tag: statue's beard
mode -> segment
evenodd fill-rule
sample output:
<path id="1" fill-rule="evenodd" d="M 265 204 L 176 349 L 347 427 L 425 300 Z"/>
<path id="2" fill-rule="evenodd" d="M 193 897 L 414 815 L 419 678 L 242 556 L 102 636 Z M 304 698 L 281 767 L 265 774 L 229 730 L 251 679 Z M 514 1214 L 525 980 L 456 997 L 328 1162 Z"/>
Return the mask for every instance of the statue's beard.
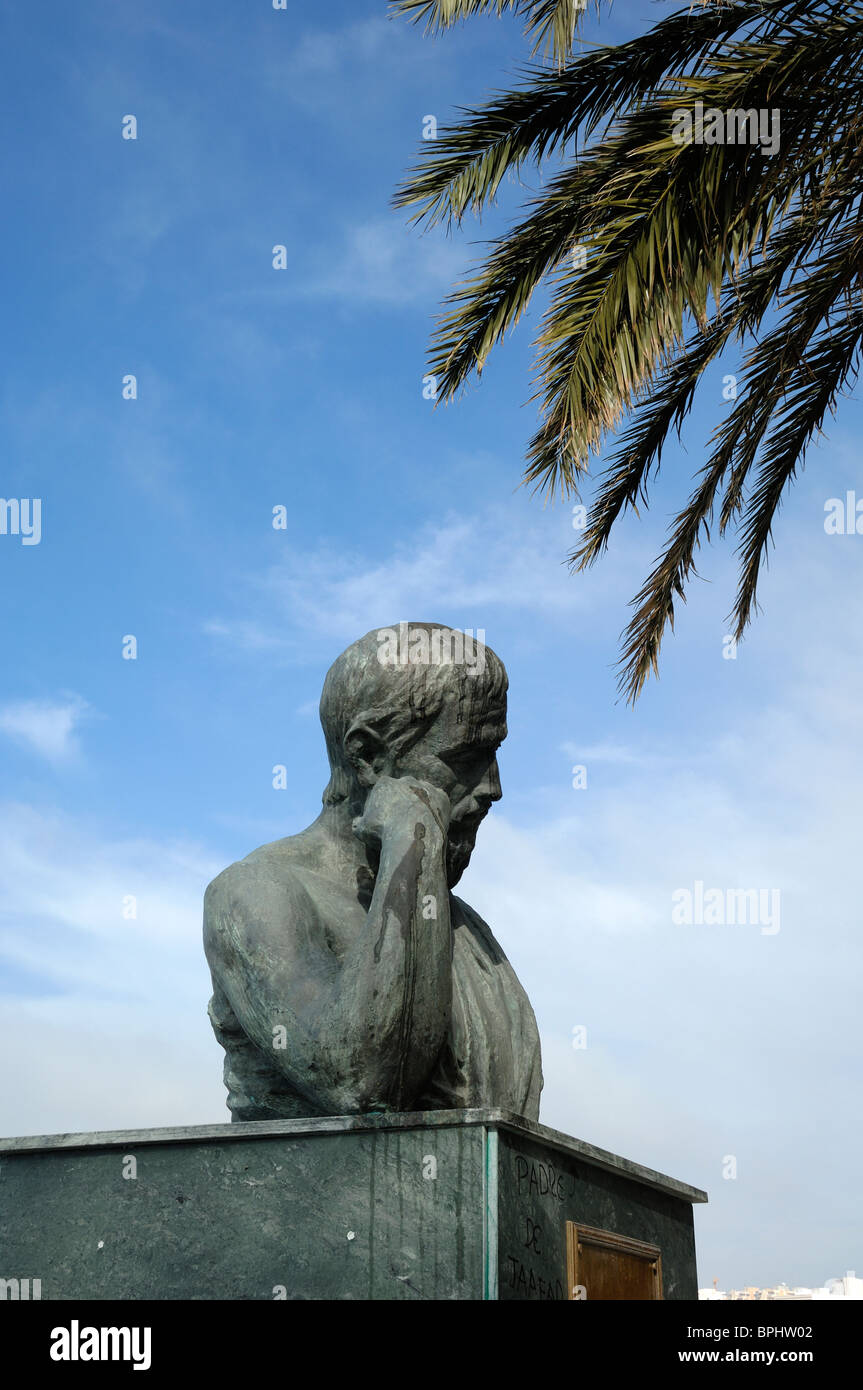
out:
<path id="1" fill-rule="evenodd" d="M 481 812 L 459 818 L 451 821 L 448 829 L 445 862 L 448 888 L 452 888 L 458 883 L 469 863 L 474 849 L 477 832 L 486 812 Z M 357 872 L 358 899 L 367 911 L 370 904 L 379 867 L 380 850 L 370 846 L 366 848 L 367 867 L 361 867 Z"/>
<path id="2" fill-rule="evenodd" d="M 447 885 L 452 888 L 458 883 L 469 863 L 472 855 L 479 826 L 484 816 L 480 815 L 465 816 L 462 820 L 451 821 L 448 832 L 446 856 Z"/>

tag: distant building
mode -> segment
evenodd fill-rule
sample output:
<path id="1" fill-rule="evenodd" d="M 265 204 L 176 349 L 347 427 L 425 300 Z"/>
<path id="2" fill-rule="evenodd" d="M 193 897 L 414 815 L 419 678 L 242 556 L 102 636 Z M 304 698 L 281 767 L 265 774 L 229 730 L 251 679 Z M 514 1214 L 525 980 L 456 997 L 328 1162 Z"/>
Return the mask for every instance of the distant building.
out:
<path id="1" fill-rule="evenodd" d="M 813 1292 L 813 1298 L 840 1298 L 856 1300 L 863 1300 L 863 1278 L 857 1277 L 854 1270 L 847 1272 L 845 1276 L 827 1280 L 824 1289 L 820 1289 Z"/>
<path id="2" fill-rule="evenodd" d="M 863 1300 L 863 1278 L 858 1278 L 852 1269 L 844 1276 L 827 1280 L 824 1286 L 816 1288 L 797 1287 L 791 1288 L 784 1283 L 772 1288 L 762 1288 L 755 1286 L 747 1286 L 742 1290 L 723 1291 L 718 1289 L 716 1279 L 712 1288 L 699 1289 L 699 1299 L 707 1301 L 726 1300 L 759 1301 L 763 1300 L 778 1301 L 837 1300 Z"/>

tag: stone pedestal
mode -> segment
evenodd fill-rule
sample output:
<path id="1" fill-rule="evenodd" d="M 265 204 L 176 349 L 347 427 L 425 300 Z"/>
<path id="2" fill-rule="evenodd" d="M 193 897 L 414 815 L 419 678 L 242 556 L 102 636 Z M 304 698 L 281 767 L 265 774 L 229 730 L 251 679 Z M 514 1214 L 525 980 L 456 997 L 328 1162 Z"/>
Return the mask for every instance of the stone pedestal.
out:
<path id="1" fill-rule="evenodd" d="M 220 1125 L 0 1140 L 0 1281 L 0 1295 L 50 1299 L 544 1299 L 630 1297 L 697 1298 L 692 1204 L 708 1200 L 703 1192 L 540 1125 L 498 1110 L 473 1110 Z"/>

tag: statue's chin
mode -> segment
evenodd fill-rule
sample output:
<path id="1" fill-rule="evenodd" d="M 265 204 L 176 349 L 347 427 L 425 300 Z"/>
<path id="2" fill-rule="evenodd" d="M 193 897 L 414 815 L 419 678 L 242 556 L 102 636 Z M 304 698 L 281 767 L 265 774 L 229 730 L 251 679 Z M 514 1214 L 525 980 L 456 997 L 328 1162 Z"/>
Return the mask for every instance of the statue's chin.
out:
<path id="1" fill-rule="evenodd" d="M 468 859 L 459 863 L 454 863 L 451 858 L 448 858 L 447 871 L 447 882 L 450 889 L 454 888 L 461 878 L 469 860 L 469 855 Z"/>
<path id="2" fill-rule="evenodd" d="M 448 886 L 452 888 L 459 882 L 470 861 L 474 846 L 474 838 L 472 837 L 468 840 L 448 841 L 446 861 Z"/>

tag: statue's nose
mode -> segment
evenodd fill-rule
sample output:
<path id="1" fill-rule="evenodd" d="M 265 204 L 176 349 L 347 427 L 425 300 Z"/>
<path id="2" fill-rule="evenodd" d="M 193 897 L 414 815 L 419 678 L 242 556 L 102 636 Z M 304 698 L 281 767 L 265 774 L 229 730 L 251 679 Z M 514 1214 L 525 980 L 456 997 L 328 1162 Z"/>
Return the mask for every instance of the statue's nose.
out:
<path id="1" fill-rule="evenodd" d="M 485 801 L 490 804 L 501 799 L 502 793 L 499 772 L 496 759 L 493 759 L 490 764 L 486 773 L 481 782 L 474 792 L 475 798 L 479 801 Z"/>

